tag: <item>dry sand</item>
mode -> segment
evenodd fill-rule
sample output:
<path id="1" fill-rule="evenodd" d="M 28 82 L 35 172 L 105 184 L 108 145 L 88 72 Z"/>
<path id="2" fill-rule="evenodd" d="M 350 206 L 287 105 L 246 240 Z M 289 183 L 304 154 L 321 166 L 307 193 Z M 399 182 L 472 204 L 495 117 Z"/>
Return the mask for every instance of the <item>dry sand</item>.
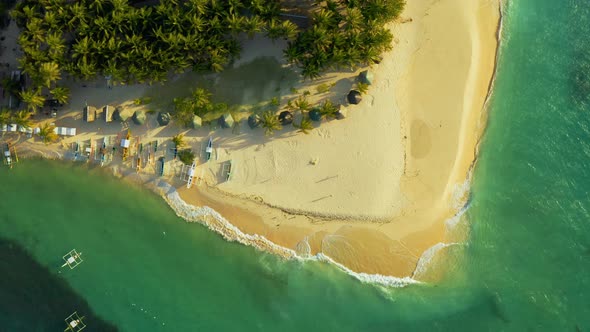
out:
<path id="1" fill-rule="evenodd" d="M 410 277 L 424 251 L 447 238 L 444 221 L 455 213 L 460 205 L 469 169 L 475 158 L 475 147 L 483 127 L 484 103 L 493 74 L 497 42 L 496 35 L 499 19 L 499 0 L 424 0 L 409 2 L 403 15 L 405 23 L 391 24 L 396 43 L 380 64 L 374 67 L 375 81 L 359 105 L 347 105 L 348 119 L 324 122 L 307 136 L 287 127 L 269 139 L 260 131 L 243 130 L 238 135 L 227 130 L 209 132 L 205 129 L 186 131 L 189 144 L 198 152 L 211 134 L 216 148 L 213 159 L 198 166 L 197 175 L 202 176 L 203 184 L 188 189 L 177 183 L 181 198 L 190 204 L 213 208 L 245 234 L 258 234 L 278 245 L 294 250 L 301 256 L 323 254 L 357 272 Z M 46 148 L 33 138 L 24 143 L 29 148 L 45 151 L 60 150 L 62 155 L 73 142 L 88 140 L 97 144 L 106 135 L 116 135 L 127 127 L 118 123 L 82 123 L 81 110 L 86 103 L 99 107 L 107 104 L 126 107 L 131 110 L 145 108 L 133 105 L 133 100 L 144 95 L 149 87 L 142 85 L 106 89 L 106 82 L 98 81 L 82 86 L 72 82 L 72 99 L 68 110 L 57 119 L 44 119 L 60 126 L 77 127 L 80 134 Z M 145 143 L 158 139 L 161 145 L 156 157 L 167 153 L 170 147 L 170 137 L 182 130 L 173 126 L 157 127 L 152 114 L 145 126 L 130 125 L 133 135 Z M 328 98 L 341 103 L 359 71 L 331 73 L 317 83 L 337 83 L 331 91 L 322 95 L 313 94 L 311 99 Z M 242 62 L 252 59 L 265 47 L 275 56 L 280 56 L 280 44 L 269 45 L 257 38 L 245 51 Z M 231 180 L 225 181 L 221 167 L 230 160 L 234 163 Z M 166 165 L 166 174 L 178 178 L 180 167 L 178 161 Z M 153 174 L 156 168 L 153 155 L 151 164 L 142 164 L 142 173 Z M 273 252 L 273 247 L 261 246 Z M 132 160 L 123 165 L 133 166 Z"/>

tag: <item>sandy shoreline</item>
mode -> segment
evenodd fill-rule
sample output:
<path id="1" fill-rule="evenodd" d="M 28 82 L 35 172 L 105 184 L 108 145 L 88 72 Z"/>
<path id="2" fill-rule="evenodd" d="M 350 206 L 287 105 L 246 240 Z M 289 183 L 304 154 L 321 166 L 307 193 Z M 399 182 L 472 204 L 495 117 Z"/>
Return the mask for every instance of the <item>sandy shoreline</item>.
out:
<path id="1" fill-rule="evenodd" d="M 186 218 L 204 218 L 206 224 L 226 237 L 289 257 L 312 257 L 334 261 L 353 271 L 382 276 L 411 276 L 424 252 L 440 243 L 451 242 L 444 221 L 453 216 L 463 204 L 468 187 L 468 172 L 475 159 L 476 146 L 485 125 L 484 105 L 494 70 L 497 45 L 496 33 L 499 22 L 499 0 L 481 0 L 468 3 L 458 0 L 411 2 L 402 16 L 411 22 L 391 25 L 395 40 L 394 48 L 374 70 L 376 79 L 361 104 L 348 106 L 348 119 L 325 122 L 309 135 L 297 134 L 291 129 L 285 129 L 269 140 L 259 132 L 244 131 L 238 135 L 227 132 L 185 131 L 189 144 L 197 151 L 210 134 L 217 148 L 215 160 L 201 164 L 197 174 L 204 174 L 204 184 L 187 189 L 179 180 L 171 180 L 177 188 L 178 198 L 164 197 L 177 213 Z M 99 106 L 112 104 L 133 107 L 132 101 L 143 96 L 150 87 L 140 85 L 116 88 L 108 92 L 100 81 L 83 87 L 72 85 L 71 111 L 56 121 L 58 125 L 77 127 L 80 134 L 55 145 L 46 146 L 30 140 L 21 144 L 21 148 L 40 151 L 50 157 L 59 150 L 62 158 L 69 144 L 81 140 L 100 141 L 104 135 L 115 135 L 125 128 L 120 124 L 82 123 L 80 109 L 86 103 Z M 179 128 L 157 127 L 153 118 L 145 126 L 131 127 L 133 134 L 144 142 L 160 139 L 164 153 L 170 146 L 169 138 L 178 132 Z M 358 72 L 329 74 L 327 80 L 337 83 L 328 96 L 338 103 Z M 230 181 L 219 180 L 220 169 L 227 160 L 232 160 L 235 170 Z M 167 175 L 178 178 L 179 164 L 172 164 Z M 206 210 L 193 210 L 179 201 L 196 206 L 208 206 Z M 152 163 L 141 172 L 154 174 L 156 169 Z M 231 224 L 227 225 L 215 218 L 216 213 Z M 157 181 L 153 175 L 146 175 L 150 182 Z M 248 53 L 241 61 L 255 57 Z M 310 160 L 319 160 L 312 166 Z"/>

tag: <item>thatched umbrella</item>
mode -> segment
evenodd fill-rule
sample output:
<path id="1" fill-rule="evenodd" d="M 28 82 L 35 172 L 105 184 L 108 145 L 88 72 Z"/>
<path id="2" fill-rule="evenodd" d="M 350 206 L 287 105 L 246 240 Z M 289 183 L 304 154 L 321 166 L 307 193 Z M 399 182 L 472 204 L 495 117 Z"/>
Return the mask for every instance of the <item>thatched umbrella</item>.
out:
<path id="1" fill-rule="evenodd" d="M 117 107 L 117 108 L 113 113 L 113 118 L 119 121 L 125 122 L 126 121 L 133 115 L 130 110 L 127 110 L 123 108 Z"/>
<path id="2" fill-rule="evenodd" d="M 256 114 L 253 114 L 248 117 L 248 124 L 251 129 L 253 129 L 261 125 L 260 117 Z"/>
<path id="3" fill-rule="evenodd" d="M 169 113 L 165 112 L 159 112 L 157 117 L 157 121 L 160 126 L 165 126 L 169 124 L 171 118 Z"/>
<path id="4" fill-rule="evenodd" d="M 96 108 L 92 106 L 86 106 L 84 109 L 83 115 L 84 121 L 88 122 L 92 122 L 95 120 L 96 114 Z"/>
<path id="5" fill-rule="evenodd" d="M 231 128 L 234 124 L 234 120 L 230 113 L 225 113 L 225 114 L 221 116 L 218 120 L 219 125 L 223 128 Z"/>
<path id="6" fill-rule="evenodd" d="M 315 107 L 317 108 L 313 108 L 308 114 L 309 118 L 313 121 L 320 121 L 322 116 L 321 112 L 320 112 L 319 108 Z"/>
<path id="7" fill-rule="evenodd" d="M 193 119 L 191 124 L 192 128 L 198 128 L 202 127 L 202 118 L 200 116 L 194 115 Z"/>
<path id="8" fill-rule="evenodd" d="M 293 114 L 290 112 L 288 111 L 284 111 L 279 114 L 279 120 L 281 123 L 281 124 L 285 126 L 293 123 Z"/>
<path id="9" fill-rule="evenodd" d="M 133 114 L 133 118 L 132 118 L 135 123 L 139 125 L 143 125 L 146 121 L 147 118 L 145 113 L 144 111 L 140 111 L 138 110 Z"/>
<path id="10" fill-rule="evenodd" d="M 365 84 L 371 85 L 373 81 L 374 77 L 374 73 L 367 70 L 365 70 L 360 73 L 358 78 L 360 82 L 364 83 Z"/>
<path id="11" fill-rule="evenodd" d="M 351 104 L 359 104 L 362 99 L 361 94 L 359 91 L 355 90 L 352 90 L 348 93 L 347 98 L 348 102 Z"/>

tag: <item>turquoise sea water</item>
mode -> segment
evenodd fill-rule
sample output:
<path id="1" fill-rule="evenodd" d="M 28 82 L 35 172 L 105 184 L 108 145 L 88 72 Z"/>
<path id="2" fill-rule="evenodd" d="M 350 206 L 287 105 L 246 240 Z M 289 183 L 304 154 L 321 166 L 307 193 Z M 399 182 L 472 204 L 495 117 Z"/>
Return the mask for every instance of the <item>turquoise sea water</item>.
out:
<path id="1" fill-rule="evenodd" d="M 445 263 L 446 278 L 439 283 L 389 289 L 361 283 L 329 265 L 316 262 L 286 262 L 248 247 L 226 242 L 200 225 L 183 223 L 156 195 L 80 166 L 33 160 L 23 162 L 10 172 L 0 167 L 0 271 L 4 282 L 0 282 L 0 331 L 56 331 L 67 314 L 75 310 L 88 317 L 88 331 L 109 331 L 109 323 L 123 331 L 533 331 L 590 331 L 590 196 L 590 6 L 589 1 L 512 0 L 507 7 L 498 76 L 489 110 L 490 116 L 473 179 L 471 203 L 461 227 L 469 231 L 466 245 L 454 247 Z M 62 255 L 73 247 L 83 252 L 85 262 L 73 271 L 60 269 Z M 41 266 L 27 259 L 27 251 Z"/>

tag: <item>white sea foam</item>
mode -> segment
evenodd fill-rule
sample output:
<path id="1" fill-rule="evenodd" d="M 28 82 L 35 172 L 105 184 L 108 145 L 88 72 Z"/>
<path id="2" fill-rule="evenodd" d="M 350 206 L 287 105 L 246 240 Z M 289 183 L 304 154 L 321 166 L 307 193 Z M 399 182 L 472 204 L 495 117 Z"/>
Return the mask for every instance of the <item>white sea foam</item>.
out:
<path id="1" fill-rule="evenodd" d="M 329 257 L 321 253 L 314 256 L 300 257 L 294 250 L 280 246 L 260 235 L 245 234 L 227 220 L 216 211 L 209 207 L 198 207 L 188 204 L 180 197 L 175 188 L 164 181 L 160 181 L 156 185 L 158 193 L 162 195 L 165 200 L 178 216 L 189 222 L 198 222 L 221 234 L 227 241 L 236 241 L 243 244 L 252 246 L 260 250 L 268 251 L 279 255 L 288 259 L 295 259 L 303 261 L 308 260 L 316 260 L 332 264 L 341 270 L 362 282 L 377 284 L 390 287 L 403 287 L 412 284 L 416 284 L 420 282 L 409 277 L 400 278 L 396 277 L 377 274 L 359 273 L 353 271 Z"/>
<path id="2" fill-rule="evenodd" d="M 412 273 L 412 278 L 419 278 L 424 275 L 427 270 L 428 266 L 431 262 L 434 256 L 441 250 L 450 246 L 457 245 L 460 243 L 445 243 L 439 242 L 426 250 L 421 256 L 418 262 L 413 274 Z"/>
<path id="3" fill-rule="evenodd" d="M 372 274 L 355 272 L 343 265 L 335 261 L 328 256 L 322 253 L 318 253 L 318 254 L 314 256 L 317 260 L 330 263 L 334 265 L 340 269 L 350 275 L 362 282 L 369 283 L 373 283 L 391 287 L 402 287 L 413 284 L 417 284 L 422 283 L 410 277 L 404 277 L 402 278 L 377 274 Z"/>

